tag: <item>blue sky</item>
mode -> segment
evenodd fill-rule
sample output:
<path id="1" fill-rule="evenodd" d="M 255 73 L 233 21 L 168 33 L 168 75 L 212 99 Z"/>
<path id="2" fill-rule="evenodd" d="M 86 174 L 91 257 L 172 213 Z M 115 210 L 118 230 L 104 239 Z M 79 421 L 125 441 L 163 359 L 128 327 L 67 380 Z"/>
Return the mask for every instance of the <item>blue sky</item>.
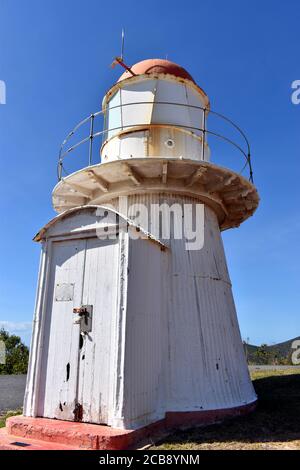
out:
<path id="1" fill-rule="evenodd" d="M 257 344 L 283 341 L 300 334 L 299 237 L 300 233 L 299 192 L 300 107 L 291 103 L 291 83 L 300 78 L 299 46 L 300 42 L 300 3 L 296 0 L 281 1 L 275 0 L 223 0 L 150 1 L 109 2 L 98 0 L 0 0 L 0 79 L 7 83 L 7 105 L 0 105 L 0 167 L 1 175 L 0 196 L 1 216 L 0 322 L 13 331 L 17 331 L 28 343 L 33 312 L 40 246 L 32 242 L 33 236 L 54 214 L 51 204 L 51 191 L 56 182 L 56 168 L 58 149 L 63 138 L 78 121 L 100 107 L 102 96 L 122 71 L 118 68 L 112 70 L 109 65 L 120 50 L 120 32 L 123 25 L 126 31 L 125 58 L 129 64 L 151 57 L 167 58 L 184 66 L 209 95 L 213 108 L 229 116 L 243 127 L 251 141 L 255 181 L 261 196 L 261 205 L 254 217 L 237 229 L 223 233 L 242 335 Z M 222 155 L 212 155 L 212 159 L 222 162 Z"/>

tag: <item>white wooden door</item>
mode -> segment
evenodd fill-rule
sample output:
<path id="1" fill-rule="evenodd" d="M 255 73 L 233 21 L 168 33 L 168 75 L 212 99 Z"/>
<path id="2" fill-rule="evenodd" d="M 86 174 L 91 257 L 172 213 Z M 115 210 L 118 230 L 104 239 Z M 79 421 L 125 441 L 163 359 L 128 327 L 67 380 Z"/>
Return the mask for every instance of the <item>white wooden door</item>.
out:
<path id="1" fill-rule="evenodd" d="M 53 242 L 50 252 L 51 261 L 48 280 L 45 319 L 43 352 L 41 368 L 41 380 L 39 392 L 38 414 L 45 417 L 69 420 L 73 420 L 76 402 L 79 336 L 79 325 L 74 325 L 73 307 L 81 304 L 82 291 L 86 240 L 69 240 L 65 241 Z"/>
<path id="2" fill-rule="evenodd" d="M 102 241 L 98 239 L 90 239 L 87 243 L 85 265 L 85 270 L 83 290 L 83 304 L 93 306 L 92 332 L 82 337 L 79 359 L 78 402 L 82 408 L 82 421 L 86 422 L 108 424 L 109 410 L 113 405 L 113 390 L 114 376 L 116 372 L 114 350 L 114 337 L 117 302 L 118 268 L 118 241 Z"/>
<path id="3" fill-rule="evenodd" d="M 39 392 L 38 415 L 64 420 L 106 423 L 108 409 L 112 395 L 110 391 L 113 358 L 111 352 L 112 323 L 117 302 L 117 281 L 118 271 L 117 267 L 118 245 L 117 241 L 103 241 L 96 238 L 83 240 L 53 241 L 52 245 L 44 335 L 45 335 L 40 388 Z M 92 305 L 92 330 L 87 334 L 82 334 L 80 324 L 74 322 L 73 309 L 84 305 Z"/>

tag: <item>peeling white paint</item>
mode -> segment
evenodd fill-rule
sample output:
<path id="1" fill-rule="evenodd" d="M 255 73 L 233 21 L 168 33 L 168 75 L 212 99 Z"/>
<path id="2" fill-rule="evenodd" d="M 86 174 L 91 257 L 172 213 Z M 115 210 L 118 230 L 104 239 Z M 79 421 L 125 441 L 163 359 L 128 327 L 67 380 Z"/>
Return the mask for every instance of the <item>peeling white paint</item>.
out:
<path id="1" fill-rule="evenodd" d="M 230 408 L 253 402 L 256 398 L 249 376 L 243 350 L 217 217 L 211 209 L 205 208 L 205 237 L 203 249 L 195 252 L 186 251 L 184 241 L 171 238 L 168 251 L 161 251 L 161 246 L 146 239 L 132 240 L 127 232 L 121 232 L 115 242 L 96 239 L 91 222 L 94 207 L 87 206 L 60 217 L 43 232 L 46 259 L 42 263 L 32 348 L 25 404 L 25 415 L 73 420 L 76 403 L 82 405 L 82 421 L 108 424 L 116 427 L 134 429 L 163 418 L 168 411 L 193 411 Z M 79 326 L 73 322 L 73 308 L 81 304 L 93 304 L 93 330 L 79 347 Z M 131 197 L 130 202 L 157 203 L 193 203 L 193 197 L 144 195 Z M 53 296 L 55 283 L 75 284 L 73 301 L 55 302 Z"/>

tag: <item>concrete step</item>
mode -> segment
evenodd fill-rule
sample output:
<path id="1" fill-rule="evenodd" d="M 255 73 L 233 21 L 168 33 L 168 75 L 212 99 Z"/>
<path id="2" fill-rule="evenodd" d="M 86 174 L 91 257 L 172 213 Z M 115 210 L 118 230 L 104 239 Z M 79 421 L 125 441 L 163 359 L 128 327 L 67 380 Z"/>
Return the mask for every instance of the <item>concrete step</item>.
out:
<path id="1" fill-rule="evenodd" d="M 127 430 L 112 428 L 108 426 L 84 423 L 70 422 L 44 418 L 33 418 L 21 416 L 16 416 L 7 419 L 6 426 L 8 435 L 15 436 L 22 439 L 31 439 L 39 442 L 44 441 L 48 443 L 56 443 L 69 446 L 71 444 L 73 448 L 101 450 L 119 450 L 129 447 L 135 440 L 136 435 L 138 431 Z"/>
<path id="2" fill-rule="evenodd" d="M 65 445 L 57 443 L 53 443 L 40 440 L 32 439 L 22 438 L 8 434 L 7 428 L 2 428 L 0 431 L 0 450 L 11 450 L 16 451 L 20 450 L 24 451 L 29 450 L 78 450 L 78 448 L 70 445 Z"/>
<path id="3" fill-rule="evenodd" d="M 71 422 L 45 418 L 33 418 L 21 416 L 9 417 L 6 422 L 6 428 L 1 430 L 0 439 L 0 449 L 8 448 L 13 449 L 32 449 L 36 448 L 43 449 L 57 449 L 66 447 L 67 449 L 112 450 L 120 450 L 138 448 L 145 444 L 152 443 L 164 437 L 174 430 L 191 428 L 197 426 L 203 426 L 221 421 L 225 419 L 246 414 L 255 409 L 256 401 L 249 404 L 227 409 L 201 411 L 167 412 L 165 418 L 142 428 L 135 430 L 113 428 L 109 426 L 85 423 Z M 31 446 L 26 446 L 27 442 Z"/>

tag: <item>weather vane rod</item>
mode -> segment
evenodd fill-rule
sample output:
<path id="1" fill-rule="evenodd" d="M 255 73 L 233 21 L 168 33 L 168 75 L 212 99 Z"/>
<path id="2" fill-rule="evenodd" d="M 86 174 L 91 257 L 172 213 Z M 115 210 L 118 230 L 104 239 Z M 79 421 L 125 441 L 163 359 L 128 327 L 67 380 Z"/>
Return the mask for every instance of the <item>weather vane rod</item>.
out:
<path id="1" fill-rule="evenodd" d="M 123 62 L 124 59 L 124 41 L 125 37 L 124 28 L 122 28 L 121 39 L 121 55 L 120 57 Z"/>
<path id="2" fill-rule="evenodd" d="M 121 39 L 121 53 L 120 57 L 116 57 L 111 65 L 112 69 L 113 68 L 118 64 L 122 66 L 124 68 L 133 76 L 137 75 L 131 70 L 131 68 L 124 63 L 124 45 L 125 37 L 124 28 L 122 28 Z"/>

